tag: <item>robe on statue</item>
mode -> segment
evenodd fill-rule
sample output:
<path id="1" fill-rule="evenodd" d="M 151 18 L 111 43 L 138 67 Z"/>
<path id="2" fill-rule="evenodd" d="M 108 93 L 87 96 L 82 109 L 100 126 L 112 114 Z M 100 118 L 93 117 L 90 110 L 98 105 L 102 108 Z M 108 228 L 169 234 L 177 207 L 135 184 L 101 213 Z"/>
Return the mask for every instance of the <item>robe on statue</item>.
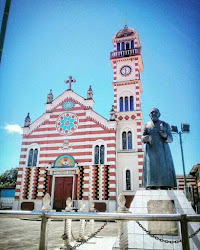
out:
<path id="1" fill-rule="evenodd" d="M 151 141 L 146 144 L 146 148 L 144 156 L 143 172 L 142 181 L 142 186 L 146 188 L 153 188 L 157 187 L 166 188 L 170 188 L 177 187 L 176 177 L 175 173 L 174 166 L 168 142 L 172 142 L 173 140 L 169 124 L 159 120 L 155 124 L 151 121 L 146 124 L 144 128 L 142 140 L 147 135 L 151 136 Z M 167 138 L 162 137 L 159 132 L 161 126 L 167 133 Z"/>

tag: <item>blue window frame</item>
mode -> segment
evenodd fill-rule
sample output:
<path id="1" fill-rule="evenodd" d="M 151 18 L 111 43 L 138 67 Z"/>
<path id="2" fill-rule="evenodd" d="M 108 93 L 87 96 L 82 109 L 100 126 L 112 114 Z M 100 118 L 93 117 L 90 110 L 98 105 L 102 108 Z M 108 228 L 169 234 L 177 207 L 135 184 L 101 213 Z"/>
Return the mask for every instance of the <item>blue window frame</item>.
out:
<path id="1" fill-rule="evenodd" d="M 130 49 L 129 44 L 129 42 L 127 42 L 126 45 L 126 50 L 129 50 Z"/>
<path id="2" fill-rule="evenodd" d="M 132 134 L 130 130 L 128 133 L 128 149 L 132 149 Z"/>
<path id="3" fill-rule="evenodd" d="M 39 149 L 36 149 L 34 150 L 33 159 L 33 164 L 31 165 L 36 166 L 37 164 L 38 150 Z"/>
<path id="4" fill-rule="evenodd" d="M 125 50 L 125 45 L 123 41 L 121 45 L 122 47 L 121 51 L 122 50 Z"/>
<path id="5" fill-rule="evenodd" d="M 97 146 L 99 145 L 95 146 L 95 155 L 94 164 L 99 164 L 99 146 Z"/>
<path id="6" fill-rule="evenodd" d="M 133 111 L 134 109 L 134 107 L 133 96 L 130 96 L 130 111 Z"/>
<path id="7" fill-rule="evenodd" d="M 100 148 L 100 164 L 104 164 L 104 145 L 101 145 Z"/>
<path id="8" fill-rule="evenodd" d="M 128 111 L 128 97 L 125 97 L 125 111 Z"/>
<path id="9" fill-rule="evenodd" d="M 123 97 L 120 97 L 120 112 L 124 111 L 123 110 Z"/>
<path id="10" fill-rule="evenodd" d="M 127 149 L 127 143 L 126 132 L 123 132 L 122 135 L 122 147 L 123 149 Z"/>
<path id="11" fill-rule="evenodd" d="M 131 175 L 130 170 L 126 170 L 126 190 L 131 190 Z"/>
<path id="12" fill-rule="evenodd" d="M 132 39 L 131 44 L 131 49 L 134 49 L 134 41 Z"/>
<path id="13" fill-rule="evenodd" d="M 94 164 L 104 164 L 105 153 L 105 149 L 104 145 L 98 146 L 100 145 L 96 145 L 95 147 L 94 158 Z"/>
<path id="14" fill-rule="evenodd" d="M 32 166 L 33 156 L 33 150 L 32 148 L 29 152 L 28 163 L 28 167 L 31 167 Z"/>
<path id="15" fill-rule="evenodd" d="M 120 51 L 120 43 L 117 43 L 117 51 Z"/>

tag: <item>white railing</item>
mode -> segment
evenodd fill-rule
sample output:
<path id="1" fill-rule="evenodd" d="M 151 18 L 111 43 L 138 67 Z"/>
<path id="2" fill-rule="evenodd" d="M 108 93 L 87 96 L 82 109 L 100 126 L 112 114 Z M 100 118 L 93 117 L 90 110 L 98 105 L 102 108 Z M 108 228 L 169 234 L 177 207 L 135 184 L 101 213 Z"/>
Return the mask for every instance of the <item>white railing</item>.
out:
<path id="1" fill-rule="evenodd" d="M 111 58 L 116 58 L 126 56 L 136 55 L 140 55 L 140 48 L 134 48 L 136 49 L 125 50 L 113 52 L 110 53 L 110 58 L 113 59 Z"/>
<path id="2" fill-rule="evenodd" d="M 7 210 L 5 211 L 0 211 L 0 217 L 18 218 L 22 218 L 41 219 L 41 226 L 40 237 L 39 250 L 47 250 L 48 230 L 48 224 L 51 219 L 74 220 L 94 220 L 96 221 L 101 220 L 105 221 L 109 220 L 109 221 L 113 220 L 122 221 L 180 221 L 181 228 L 182 248 L 184 250 L 189 250 L 188 222 L 200 222 L 200 215 L 196 215 L 174 214 L 157 214 L 139 215 L 135 215 L 128 213 L 109 213 L 79 212 L 74 213 L 72 212 L 56 212 L 34 211 L 21 211 Z"/>

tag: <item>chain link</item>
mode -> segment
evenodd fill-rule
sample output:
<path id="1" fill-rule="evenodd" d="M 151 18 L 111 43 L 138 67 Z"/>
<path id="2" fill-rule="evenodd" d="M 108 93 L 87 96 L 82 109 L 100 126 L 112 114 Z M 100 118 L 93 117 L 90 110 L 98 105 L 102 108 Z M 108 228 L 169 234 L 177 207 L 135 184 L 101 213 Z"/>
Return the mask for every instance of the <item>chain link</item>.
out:
<path id="1" fill-rule="evenodd" d="M 147 229 L 143 227 L 141 223 L 138 221 L 135 222 L 150 236 L 156 239 L 157 240 L 161 241 L 162 242 L 173 244 L 174 243 L 179 243 L 183 241 L 181 240 L 174 240 L 176 241 L 169 240 L 161 239 L 155 235 L 150 233 Z"/>
<path id="2" fill-rule="evenodd" d="M 150 233 L 147 229 L 143 227 L 141 223 L 138 221 L 135 222 L 144 230 L 142 231 L 144 231 L 150 236 L 156 239 L 157 240 L 161 241 L 162 242 L 174 244 L 174 243 L 178 243 L 182 242 L 181 238 L 180 240 L 174 240 L 176 241 L 169 240 L 161 239 L 155 235 Z M 199 231 L 200 233 L 200 227 L 199 229 L 194 232 L 194 233 L 189 236 L 189 238 L 191 238 L 195 236 Z"/>
<path id="3" fill-rule="evenodd" d="M 188 237 L 191 238 L 195 236 L 199 231 L 200 233 L 200 227 L 197 231 L 196 229 L 196 232 L 195 232 Z"/>
<path id="4" fill-rule="evenodd" d="M 84 244 L 90 240 L 90 239 L 94 237 L 103 229 L 104 229 L 104 228 L 107 224 L 107 220 L 97 231 L 92 234 L 86 239 L 82 240 L 82 242 L 76 244 L 72 247 L 69 248 L 69 250 L 71 250 L 75 249 L 80 246 Z"/>

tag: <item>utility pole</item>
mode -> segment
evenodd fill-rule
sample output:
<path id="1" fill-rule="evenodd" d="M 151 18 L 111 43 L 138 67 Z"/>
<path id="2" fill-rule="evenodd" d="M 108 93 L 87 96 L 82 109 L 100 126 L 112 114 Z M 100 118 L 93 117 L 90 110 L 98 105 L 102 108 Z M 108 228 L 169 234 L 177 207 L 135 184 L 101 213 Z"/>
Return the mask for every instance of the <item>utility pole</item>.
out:
<path id="1" fill-rule="evenodd" d="M 189 198 L 189 194 L 186 178 L 185 168 L 184 157 L 183 151 L 182 138 L 182 134 L 185 133 L 189 133 L 190 131 L 190 125 L 187 123 L 181 123 L 181 131 L 178 131 L 178 127 L 177 126 L 171 125 L 171 131 L 174 133 L 178 134 L 180 139 L 181 156 L 182 156 L 183 173 L 184 177 L 185 191 L 187 199 Z"/>
<path id="2" fill-rule="evenodd" d="M 3 47 L 5 35 L 6 31 L 7 23 L 9 12 L 11 1 L 12 0 L 6 0 L 4 11 L 4 13 L 2 23 L 0 37 L 0 65 L 1 63 L 1 59 L 3 51 Z"/>
<path id="3" fill-rule="evenodd" d="M 182 138 L 182 132 L 178 132 L 180 139 L 181 154 L 182 158 L 183 171 L 184 177 L 185 188 L 186 194 L 187 199 L 189 196 L 187 183 L 186 178 L 185 168 L 184 157 L 183 153 Z"/>

